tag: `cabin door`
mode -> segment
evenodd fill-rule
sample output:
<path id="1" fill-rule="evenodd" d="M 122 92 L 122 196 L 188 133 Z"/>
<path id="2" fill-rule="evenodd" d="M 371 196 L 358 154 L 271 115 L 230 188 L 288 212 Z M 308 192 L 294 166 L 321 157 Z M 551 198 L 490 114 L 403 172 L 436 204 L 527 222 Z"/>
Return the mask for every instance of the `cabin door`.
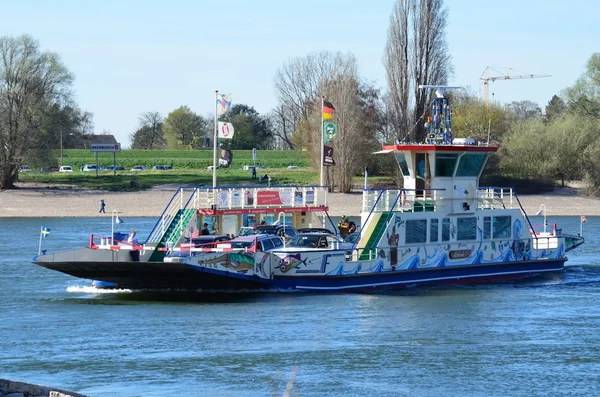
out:
<path id="1" fill-rule="evenodd" d="M 415 162 L 416 166 L 415 175 L 416 175 L 415 182 L 416 195 L 423 197 L 427 195 L 426 190 L 429 185 L 429 161 L 427 153 L 416 153 Z"/>

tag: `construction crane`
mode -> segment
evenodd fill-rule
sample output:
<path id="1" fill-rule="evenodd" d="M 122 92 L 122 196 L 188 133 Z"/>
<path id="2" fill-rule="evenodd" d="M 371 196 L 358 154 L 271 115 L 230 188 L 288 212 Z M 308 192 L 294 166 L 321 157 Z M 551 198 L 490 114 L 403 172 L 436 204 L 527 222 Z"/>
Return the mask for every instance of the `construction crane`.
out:
<path id="1" fill-rule="evenodd" d="M 480 79 L 484 81 L 484 103 L 487 108 L 489 101 L 489 81 L 503 80 L 522 79 L 536 78 L 551 77 L 551 75 L 545 74 L 533 74 L 515 75 L 511 75 L 510 71 L 515 70 L 510 68 L 509 69 L 509 73 L 505 74 L 499 71 L 488 66 L 481 75 Z M 501 75 L 489 77 L 489 71 L 492 70 Z"/>

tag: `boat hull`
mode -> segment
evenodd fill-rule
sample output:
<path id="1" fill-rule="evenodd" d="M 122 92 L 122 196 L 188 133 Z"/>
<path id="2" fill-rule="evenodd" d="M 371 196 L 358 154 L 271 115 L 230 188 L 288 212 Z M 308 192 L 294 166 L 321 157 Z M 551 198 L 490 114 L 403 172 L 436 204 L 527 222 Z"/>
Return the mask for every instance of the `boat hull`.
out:
<path id="1" fill-rule="evenodd" d="M 289 276 L 277 276 L 273 284 L 274 287 L 284 290 L 295 290 L 321 292 L 361 292 L 389 290 L 420 285 L 477 283 L 522 278 L 544 274 L 562 272 L 567 258 L 560 259 L 512 262 L 480 265 L 470 265 L 378 272 L 380 273 L 318 276 L 311 276 L 305 275 L 301 277 Z"/>
<path id="2" fill-rule="evenodd" d="M 78 250 L 61 253 L 36 256 L 33 261 L 36 265 L 76 277 L 86 279 L 100 281 L 94 284 L 101 288 L 140 289 L 183 289 L 188 290 L 205 289 L 250 290 L 264 287 L 264 282 L 247 278 L 223 277 L 219 274 L 213 274 L 209 272 L 198 272 L 181 263 L 175 262 L 159 262 L 111 260 L 109 254 L 99 255 L 96 251 L 85 248 Z M 75 260 L 79 257 L 85 260 Z"/>

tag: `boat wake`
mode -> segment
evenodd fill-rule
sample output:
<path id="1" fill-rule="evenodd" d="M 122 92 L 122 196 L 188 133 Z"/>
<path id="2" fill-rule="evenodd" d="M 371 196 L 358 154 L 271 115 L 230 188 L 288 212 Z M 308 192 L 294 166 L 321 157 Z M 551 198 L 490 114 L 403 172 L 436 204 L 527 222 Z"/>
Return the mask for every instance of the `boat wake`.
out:
<path id="1" fill-rule="evenodd" d="M 91 286 L 73 286 L 67 287 L 66 292 L 73 293 L 101 294 L 109 294 L 126 293 L 130 293 L 133 291 L 129 289 L 113 289 L 99 288 L 89 285 Z"/>

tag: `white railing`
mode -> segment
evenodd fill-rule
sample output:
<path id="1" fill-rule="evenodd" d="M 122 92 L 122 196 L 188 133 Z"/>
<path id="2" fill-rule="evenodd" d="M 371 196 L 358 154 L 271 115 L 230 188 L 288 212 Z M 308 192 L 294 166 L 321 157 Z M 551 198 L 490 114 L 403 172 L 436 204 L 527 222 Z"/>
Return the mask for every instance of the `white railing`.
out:
<path id="1" fill-rule="evenodd" d="M 258 208 L 284 208 L 307 207 L 312 208 L 323 207 L 327 205 L 327 187 L 284 186 L 276 187 L 234 187 L 198 188 L 197 196 L 198 197 L 196 209 L 228 210 Z"/>
<path id="2" fill-rule="evenodd" d="M 513 205 L 516 204 L 516 198 L 513 192 L 512 188 L 502 188 L 491 187 L 487 188 L 478 189 L 476 193 L 477 209 L 492 209 L 513 208 Z"/>
<path id="3" fill-rule="evenodd" d="M 434 212 L 443 198 L 443 190 L 427 189 L 368 189 L 363 191 L 363 212 L 369 212 L 372 210 L 375 212 L 385 212 L 393 210 L 408 212 L 415 211 L 415 204 L 419 204 L 422 206 L 433 206 Z"/>

